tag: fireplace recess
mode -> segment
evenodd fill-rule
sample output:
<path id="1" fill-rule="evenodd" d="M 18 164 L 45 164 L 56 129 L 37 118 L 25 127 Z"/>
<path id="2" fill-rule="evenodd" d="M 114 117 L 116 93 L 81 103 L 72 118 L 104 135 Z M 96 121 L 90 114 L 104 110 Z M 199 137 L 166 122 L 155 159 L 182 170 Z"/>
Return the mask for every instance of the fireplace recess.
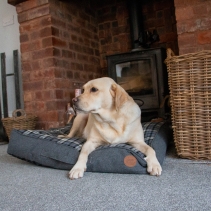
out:
<path id="1" fill-rule="evenodd" d="M 160 105 L 164 102 L 165 98 L 169 93 L 168 86 L 168 81 L 166 65 L 164 63 L 166 56 L 166 50 L 163 48 L 154 48 L 145 50 L 133 51 L 126 53 L 118 54 L 107 56 L 108 68 L 108 76 L 114 79 L 118 84 L 122 86 L 135 101 L 140 107 L 142 111 L 142 121 L 150 121 L 151 119 L 160 117 L 165 118 L 168 112 L 168 106 L 164 103 L 164 107 Z"/>

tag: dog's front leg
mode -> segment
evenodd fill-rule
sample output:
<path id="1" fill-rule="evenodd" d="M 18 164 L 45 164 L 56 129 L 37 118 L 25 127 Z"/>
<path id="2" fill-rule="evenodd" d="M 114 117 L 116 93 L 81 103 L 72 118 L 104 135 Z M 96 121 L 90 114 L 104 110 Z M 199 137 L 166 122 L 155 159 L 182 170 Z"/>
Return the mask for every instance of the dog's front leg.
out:
<path id="1" fill-rule="evenodd" d="M 74 120 L 73 125 L 68 135 L 66 136 L 71 138 L 75 136 L 81 137 L 83 133 L 85 127 L 88 119 L 88 114 L 82 113 L 78 113 Z"/>
<path id="2" fill-rule="evenodd" d="M 150 175 L 154 175 L 158 176 L 161 175 L 162 169 L 160 164 L 158 160 L 157 159 L 156 154 L 153 148 L 152 148 L 148 145 L 146 143 L 142 142 L 140 144 L 140 142 L 138 143 L 129 143 L 136 148 L 144 154 L 146 155 L 146 157 L 145 159 L 147 163 L 147 171 Z"/>
<path id="3" fill-rule="evenodd" d="M 69 174 L 69 178 L 72 179 L 77 179 L 83 177 L 84 173 L 85 170 L 86 172 L 86 164 L 88 159 L 88 155 L 93 151 L 100 145 L 99 141 L 97 142 L 96 142 L 93 140 L 87 140 L 83 146 L 79 155 L 79 157 L 76 163 L 70 171 Z"/>

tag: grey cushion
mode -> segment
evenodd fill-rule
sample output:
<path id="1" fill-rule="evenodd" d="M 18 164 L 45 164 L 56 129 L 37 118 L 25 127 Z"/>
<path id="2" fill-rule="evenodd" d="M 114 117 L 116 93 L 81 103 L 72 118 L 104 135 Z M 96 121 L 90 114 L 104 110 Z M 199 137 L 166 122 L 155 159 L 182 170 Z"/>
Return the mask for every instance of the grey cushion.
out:
<path id="1" fill-rule="evenodd" d="M 59 129 L 53 129 L 48 131 L 28 130 L 13 130 L 11 134 L 8 149 L 8 154 L 43 166 L 66 170 L 70 170 L 76 162 L 85 139 L 76 137 L 72 138 L 57 138 L 57 135 L 63 133 L 63 131 L 68 132 L 67 128 L 61 128 Z M 124 173 L 129 173 L 146 174 L 146 162 L 144 159 L 144 154 L 127 144 L 119 144 L 115 145 L 111 145 L 101 146 L 91 153 L 88 160 L 87 167 L 87 172 Z M 163 122 L 155 123 L 149 122 L 142 123 L 144 131 L 145 140 L 156 152 L 157 158 L 162 166 L 166 152 L 168 140 L 172 138 L 172 131 L 168 122 Z"/>

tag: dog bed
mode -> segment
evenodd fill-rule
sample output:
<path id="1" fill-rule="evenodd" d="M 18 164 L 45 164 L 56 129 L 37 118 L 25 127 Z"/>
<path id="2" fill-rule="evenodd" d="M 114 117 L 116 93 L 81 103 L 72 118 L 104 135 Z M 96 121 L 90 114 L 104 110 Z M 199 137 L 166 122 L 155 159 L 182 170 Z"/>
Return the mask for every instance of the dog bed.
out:
<path id="1" fill-rule="evenodd" d="M 46 131 L 34 130 L 13 130 L 11 134 L 8 146 L 8 154 L 27 161 L 35 163 L 35 164 L 58 169 L 69 170 L 73 167 L 76 162 L 85 139 L 76 137 L 72 138 L 58 138 L 56 135 L 69 132 L 70 127 L 63 127 L 65 128 L 54 129 Z M 87 165 L 87 172 L 123 173 L 132 174 L 147 174 L 146 166 L 147 167 L 144 154 L 128 144 L 113 144 L 111 145 L 101 146 L 99 147 L 89 155 Z M 142 123 L 146 143 L 154 149 L 161 166 L 164 160 L 166 152 L 168 140 L 172 139 L 172 131 L 168 122 L 148 122 Z"/>

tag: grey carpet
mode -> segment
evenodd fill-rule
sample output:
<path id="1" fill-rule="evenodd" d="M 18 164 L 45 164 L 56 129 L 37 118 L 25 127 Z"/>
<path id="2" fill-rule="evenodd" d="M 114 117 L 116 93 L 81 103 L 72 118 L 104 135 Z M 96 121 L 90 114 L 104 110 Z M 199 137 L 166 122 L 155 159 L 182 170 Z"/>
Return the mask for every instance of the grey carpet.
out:
<path id="1" fill-rule="evenodd" d="M 77 180 L 69 180 L 67 176 L 67 171 L 53 169 L 34 165 L 11 156 L 6 153 L 7 145 L 0 145 L 0 210 L 3 211 L 55 211 L 67 211 L 133 211 L 148 210 L 146 211 L 157 210 L 162 211 L 166 210 L 185 211 L 206 211 L 211 210 L 211 162 L 194 162 L 187 160 L 177 158 L 172 151 L 168 153 L 163 165 L 163 172 L 161 176 L 157 177 L 145 175 L 133 175 L 93 173 L 85 173 L 84 178 Z"/>

